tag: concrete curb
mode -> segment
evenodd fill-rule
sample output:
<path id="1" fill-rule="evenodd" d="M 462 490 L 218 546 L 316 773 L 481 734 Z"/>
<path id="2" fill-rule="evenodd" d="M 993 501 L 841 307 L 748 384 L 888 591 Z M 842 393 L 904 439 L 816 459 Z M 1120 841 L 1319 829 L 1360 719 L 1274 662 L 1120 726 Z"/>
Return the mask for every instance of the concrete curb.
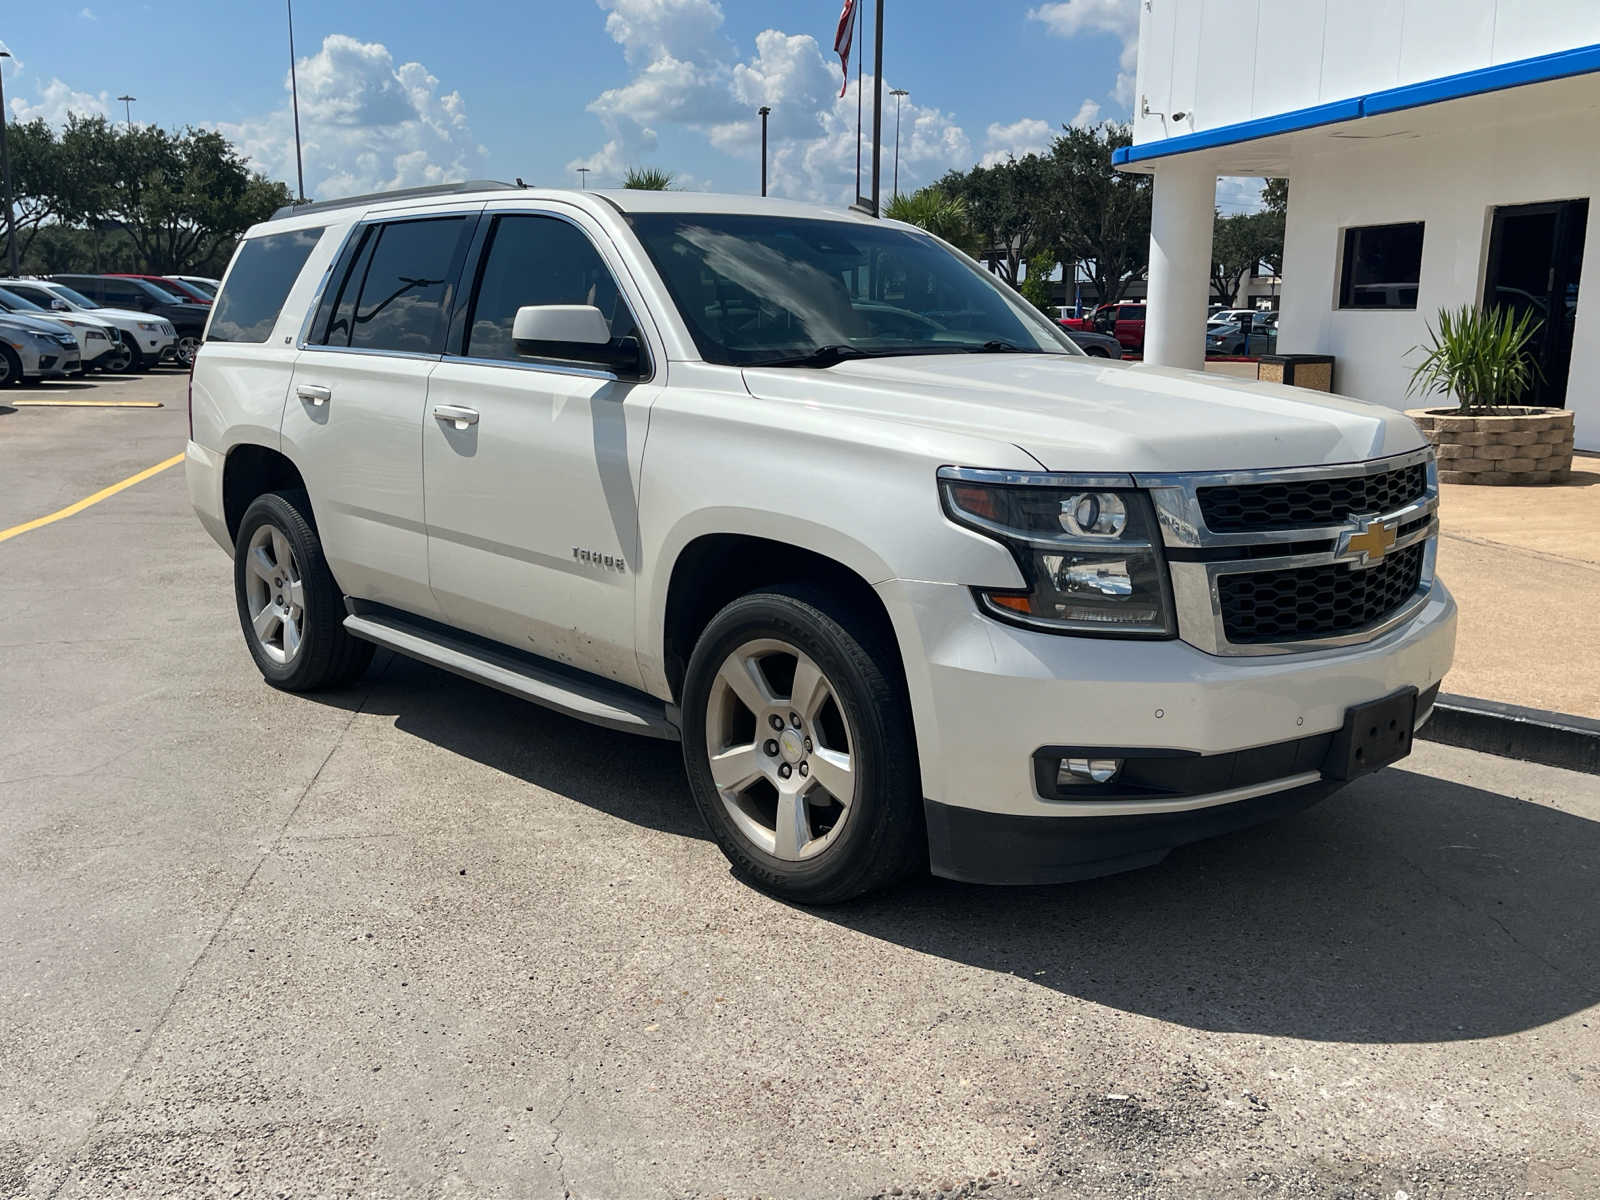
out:
<path id="1" fill-rule="evenodd" d="M 1574 715 L 1449 694 L 1439 694 L 1432 716 L 1417 735 L 1424 739 L 1526 761 L 1600 775 L 1600 721 Z"/>

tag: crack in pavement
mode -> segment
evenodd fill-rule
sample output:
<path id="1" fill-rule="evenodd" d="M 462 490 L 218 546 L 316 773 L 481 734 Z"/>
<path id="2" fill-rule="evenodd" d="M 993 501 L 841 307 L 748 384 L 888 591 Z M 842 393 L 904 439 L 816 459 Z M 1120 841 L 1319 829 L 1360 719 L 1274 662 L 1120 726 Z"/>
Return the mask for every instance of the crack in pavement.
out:
<path id="1" fill-rule="evenodd" d="M 46 1195 L 45 1200 L 54 1200 L 71 1179 L 79 1159 L 120 1098 L 131 1076 L 143 1061 L 197 972 L 234 916 L 265 862 L 281 849 L 289 826 L 335 753 L 342 745 L 351 727 L 363 712 L 390 664 L 385 663 L 368 682 L 360 704 L 354 709 L 280 825 L 276 838 L 261 854 L 234 896 L 225 913 L 183 975 L 139 1048 L 82 1136 L 67 1156 L 61 1177 Z"/>

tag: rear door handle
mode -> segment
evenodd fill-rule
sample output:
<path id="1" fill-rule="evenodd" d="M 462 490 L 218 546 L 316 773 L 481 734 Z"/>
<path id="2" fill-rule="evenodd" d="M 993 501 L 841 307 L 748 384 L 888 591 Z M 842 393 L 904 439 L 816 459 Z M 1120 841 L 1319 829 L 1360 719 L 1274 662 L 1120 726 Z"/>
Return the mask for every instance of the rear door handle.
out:
<path id="1" fill-rule="evenodd" d="M 331 389 L 325 386 L 310 384 L 299 384 L 296 388 L 297 397 L 301 400 L 310 402 L 314 406 L 321 406 L 328 403 L 331 399 Z"/>
<path id="2" fill-rule="evenodd" d="M 452 423 L 456 429 L 465 429 L 478 423 L 479 417 L 479 411 L 465 406 L 441 404 L 433 407 L 433 415 L 438 420 Z"/>

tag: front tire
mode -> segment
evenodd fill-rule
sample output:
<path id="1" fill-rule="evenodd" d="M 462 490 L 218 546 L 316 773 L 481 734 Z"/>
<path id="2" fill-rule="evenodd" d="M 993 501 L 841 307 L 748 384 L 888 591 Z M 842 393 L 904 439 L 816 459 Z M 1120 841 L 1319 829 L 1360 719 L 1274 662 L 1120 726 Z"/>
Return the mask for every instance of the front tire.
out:
<path id="1" fill-rule="evenodd" d="M 709 623 L 691 655 L 683 691 L 683 749 L 695 803 L 737 874 L 765 891 L 799 903 L 824 904 L 844 901 L 896 882 L 926 862 L 921 789 L 914 736 L 892 641 L 872 621 L 826 592 L 797 586 L 752 593 L 729 604 Z"/>
<path id="2" fill-rule="evenodd" d="M 237 607 L 247 646 L 267 683 L 290 692 L 306 692 L 345 685 L 360 676 L 370 661 L 375 647 L 345 632 L 343 594 L 330 573 L 311 516 L 309 500 L 304 490 L 261 495 L 247 507 L 236 536 L 234 564 Z"/>
<path id="3" fill-rule="evenodd" d="M 108 353 L 101 361 L 99 369 L 106 374 L 126 374 L 132 369 L 135 352 L 125 344 L 119 344 L 117 348 Z"/>
<path id="4" fill-rule="evenodd" d="M 187 370 L 193 364 L 201 339 L 196 335 L 181 335 L 178 339 L 175 352 L 175 361 Z"/>
<path id="5" fill-rule="evenodd" d="M 4 347 L 0 347 L 0 388 L 20 385 L 23 377 L 22 365 L 18 356 L 11 349 Z"/>

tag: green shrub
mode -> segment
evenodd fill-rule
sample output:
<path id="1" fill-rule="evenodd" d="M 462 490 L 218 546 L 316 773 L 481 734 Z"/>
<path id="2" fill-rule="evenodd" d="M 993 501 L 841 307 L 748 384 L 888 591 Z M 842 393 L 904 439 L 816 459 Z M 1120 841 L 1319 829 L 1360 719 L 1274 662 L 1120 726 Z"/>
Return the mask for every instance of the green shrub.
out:
<path id="1" fill-rule="evenodd" d="M 1436 325 L 1427 327 L 1432 346 L 1412 348 L 1424 355 L 1411 377 L 1407 395 L 1440 393 L 1455 401 L 1461 414 L 1473 414 L 1517 403 L 1541 374 L 1528 352 L 1528 344 L 1541 325 L 1530 310 L 1517 313 L 1508 308 L 1484 309 L 1468 305 L 1454 311 L 1440 309 Z"/>

